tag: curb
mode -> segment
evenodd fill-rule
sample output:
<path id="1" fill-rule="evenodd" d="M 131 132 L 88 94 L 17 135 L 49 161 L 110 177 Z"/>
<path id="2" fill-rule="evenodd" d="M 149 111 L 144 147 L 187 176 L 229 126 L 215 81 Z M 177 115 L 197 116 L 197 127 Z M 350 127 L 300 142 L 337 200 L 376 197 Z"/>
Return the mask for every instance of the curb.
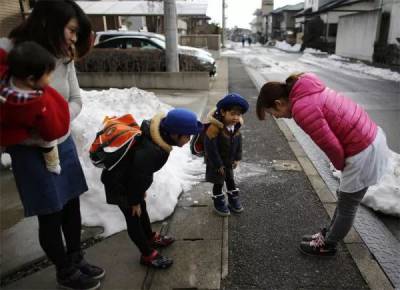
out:
<path id="1" fill-rule="evenodd" d="M 365 244 L 353 226 L 348 234 L 343 241 L 347 248 L 362 276 L 368 285 L 373 290 L 380 290 L 385 289 L 390 290 L 394 290 L 393 286 L 386 275 Z M 337 199 L 335 195 L 331 192 L 307 155 L 292 133 L 290 129 L 283 120 L 273 119 L 275 121 L 287 140 L 291 149 L 302 167 L 314 190 L 318 196 L 330 218 L 332 218 Z M 258 90 L 262 87 L 259 82 L 247 67 L 245 66 L 246 71 Z"/>

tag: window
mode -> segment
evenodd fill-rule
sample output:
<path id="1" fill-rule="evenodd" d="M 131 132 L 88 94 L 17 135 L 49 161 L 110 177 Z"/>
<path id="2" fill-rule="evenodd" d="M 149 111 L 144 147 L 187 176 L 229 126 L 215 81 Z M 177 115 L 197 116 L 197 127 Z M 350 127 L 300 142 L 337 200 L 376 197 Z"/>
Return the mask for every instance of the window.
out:
<path id="1" fill-rule="evenodd" d="M 104 42 L 101 43 L 95 46 L 95 48 L 119 48 L 121 49 L 126 48 L 126 44 L 124 39 L 112 39 L 112 40 Z"/>
<path id="2" fill-rule="evenodd" d="M 338 24 L 336 23 L 333 23 L 329 24 L 328 36 L 331 37 L 336 37 L 337 35 Z"/>

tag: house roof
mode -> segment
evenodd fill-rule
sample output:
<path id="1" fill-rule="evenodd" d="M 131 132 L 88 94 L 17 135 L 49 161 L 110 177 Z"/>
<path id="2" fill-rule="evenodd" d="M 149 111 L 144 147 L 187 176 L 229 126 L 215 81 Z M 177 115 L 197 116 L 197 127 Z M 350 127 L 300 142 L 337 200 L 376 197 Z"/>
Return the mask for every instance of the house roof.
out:
<path id="1" fill-rule="evenodd" d="M 276 9 L 271 12 L 273 14 L 278 14 L 282 13 L 286 11 L 301 11 L 304 7 L 304 2 L 300 2 L 300 3 L 292 5 L 286 5 L 282 7 Z"/>
<path id="2" fill-rule="evenodd" d="M 327 2 L 319 7 L 318 11 L 312 12 L 311 8 L 306 9 L 298 13 L 295 17 L 309 16 L 316 15 L 330 11 L 334 11 L 337 8 L 347 6 L 361 2 L 366 2 L 371 0 L 333 0 L 328 2 Z"/>
<path id="3" fill-rule="evenodd" d="M 130 16 L 146 16 L 163 15 L 164 13 L 163 2 L 153 1 L 76 1 L 86 14 L 91 15 L 107 15 Z M 177 10 L 177 14 L 181 16 L 193 16 L 206 15 L 208 3 L 206 2 L 187 2 L 177 1 L 176 4 Z"/>

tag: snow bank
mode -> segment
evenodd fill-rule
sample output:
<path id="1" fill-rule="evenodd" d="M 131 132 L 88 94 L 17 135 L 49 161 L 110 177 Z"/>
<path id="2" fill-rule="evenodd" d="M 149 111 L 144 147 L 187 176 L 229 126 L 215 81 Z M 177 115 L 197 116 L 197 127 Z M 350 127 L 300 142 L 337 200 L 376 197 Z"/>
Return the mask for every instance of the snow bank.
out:
<path id="1" fill-rule="evenodd" d="M 389 172 L 385 175 L 383 177 L 379 184 L 376 185 L 369 188 L 362 202 L 367 206 L 377 211 L 396 216 L 400 216 L 400 155 L 392 151 L 390 161 L 390 168 Z"/>
<path id="2" fill-rule="evenodd" d="M 275 47 L 282 50 L 290 52 L 299 52 L 301 47 L 301 45 L 300 44 L 296 44 L 292 46 L 285 41 L 276 41 Z"/>
<path id="3" fill-rule="evenodd" d="M 400 155 L 392 151 L 390 152 L 389 171 L 384 175 L 378 184 L 370 187 L 367 192 L 362 201 L 363 204 L 375 210 L 383 213 L 400 217 Z M 341 172 L 335 169 L 331 163 L 331 169 L 335 178 L 340 179 L 341 175 Z"/>
<path id="4" fill-rule="evenodd" d="M 126 229 L 125 220 L 117 207 L 106 203 L 103 185 L 100 181 L 101 169 L 94 167 L 90 161 L 88 154 L 89 147 L 95 136 L 96 131 L 100 128 L 103 117 L 131 113 L 140 124 L 143 119 L 150 119 L 156 112 L 168 112 L 172 107 L 160 102 L 154 94 L 135 88 L 128 89 L 112 89 L 101 91 L 82 91 L 83 107 L 82 112 L 72 124 L 72 130 L 76 143 L 82 166 L 84 170 L 90 191 L 81 196 L 81 208 L 83 224 L 90 226 L 104 226 L 104 237 Z M 182 148 L 174 148 L 167 163 L 154 177 L 154 183 L 147 192 L 147 205 L 151 221 L 161 220 L 170 215 L 175 208 L 179 194 L 184 190 L 189 189 L 191 185 L 199 181 L 199 175 L 203 172 L 203 165 L 201 160 L 192 158 L 188 146 Z"/>
<path id="5" fill-rule="evenodd" d="M 325 68 L 328 67 L 334 68 L 335 67 L 352 71 L 354 71 L 368 75 L 388 80 L 400 82 L 400 74 L 396 72 L 391 71 L 390 69 L 378 68 L 368 65 L 360 61 L 353 62 L 346 58 L 341 57 L 336 55 L 331 55 L 327 58 L 323 58 L 317 57 L 305 52 L 299 60 L 303 62 Z"/>

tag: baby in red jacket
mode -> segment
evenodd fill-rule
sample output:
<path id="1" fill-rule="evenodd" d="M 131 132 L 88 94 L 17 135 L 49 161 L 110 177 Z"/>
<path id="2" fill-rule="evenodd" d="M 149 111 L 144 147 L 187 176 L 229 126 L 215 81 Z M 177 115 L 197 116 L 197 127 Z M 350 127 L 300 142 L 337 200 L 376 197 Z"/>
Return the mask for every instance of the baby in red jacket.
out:
<path id="1" fill-rule="evenodd" d="M 62 172 L 58 155 L 57 140 L 69 132 L 70 116 L 67 102 L 57 91 L 49 86 L 50 77 L 55 68 L 55 58 L 45 49 L 36 43 L 28 41 L 17 45 L 9 53 L 4 49 L 0 48 L 0 146 L 5 147 L 18 144 L 39 146 L 43 154 L 46 166 L 49 171 L 58 174 Z"/>

